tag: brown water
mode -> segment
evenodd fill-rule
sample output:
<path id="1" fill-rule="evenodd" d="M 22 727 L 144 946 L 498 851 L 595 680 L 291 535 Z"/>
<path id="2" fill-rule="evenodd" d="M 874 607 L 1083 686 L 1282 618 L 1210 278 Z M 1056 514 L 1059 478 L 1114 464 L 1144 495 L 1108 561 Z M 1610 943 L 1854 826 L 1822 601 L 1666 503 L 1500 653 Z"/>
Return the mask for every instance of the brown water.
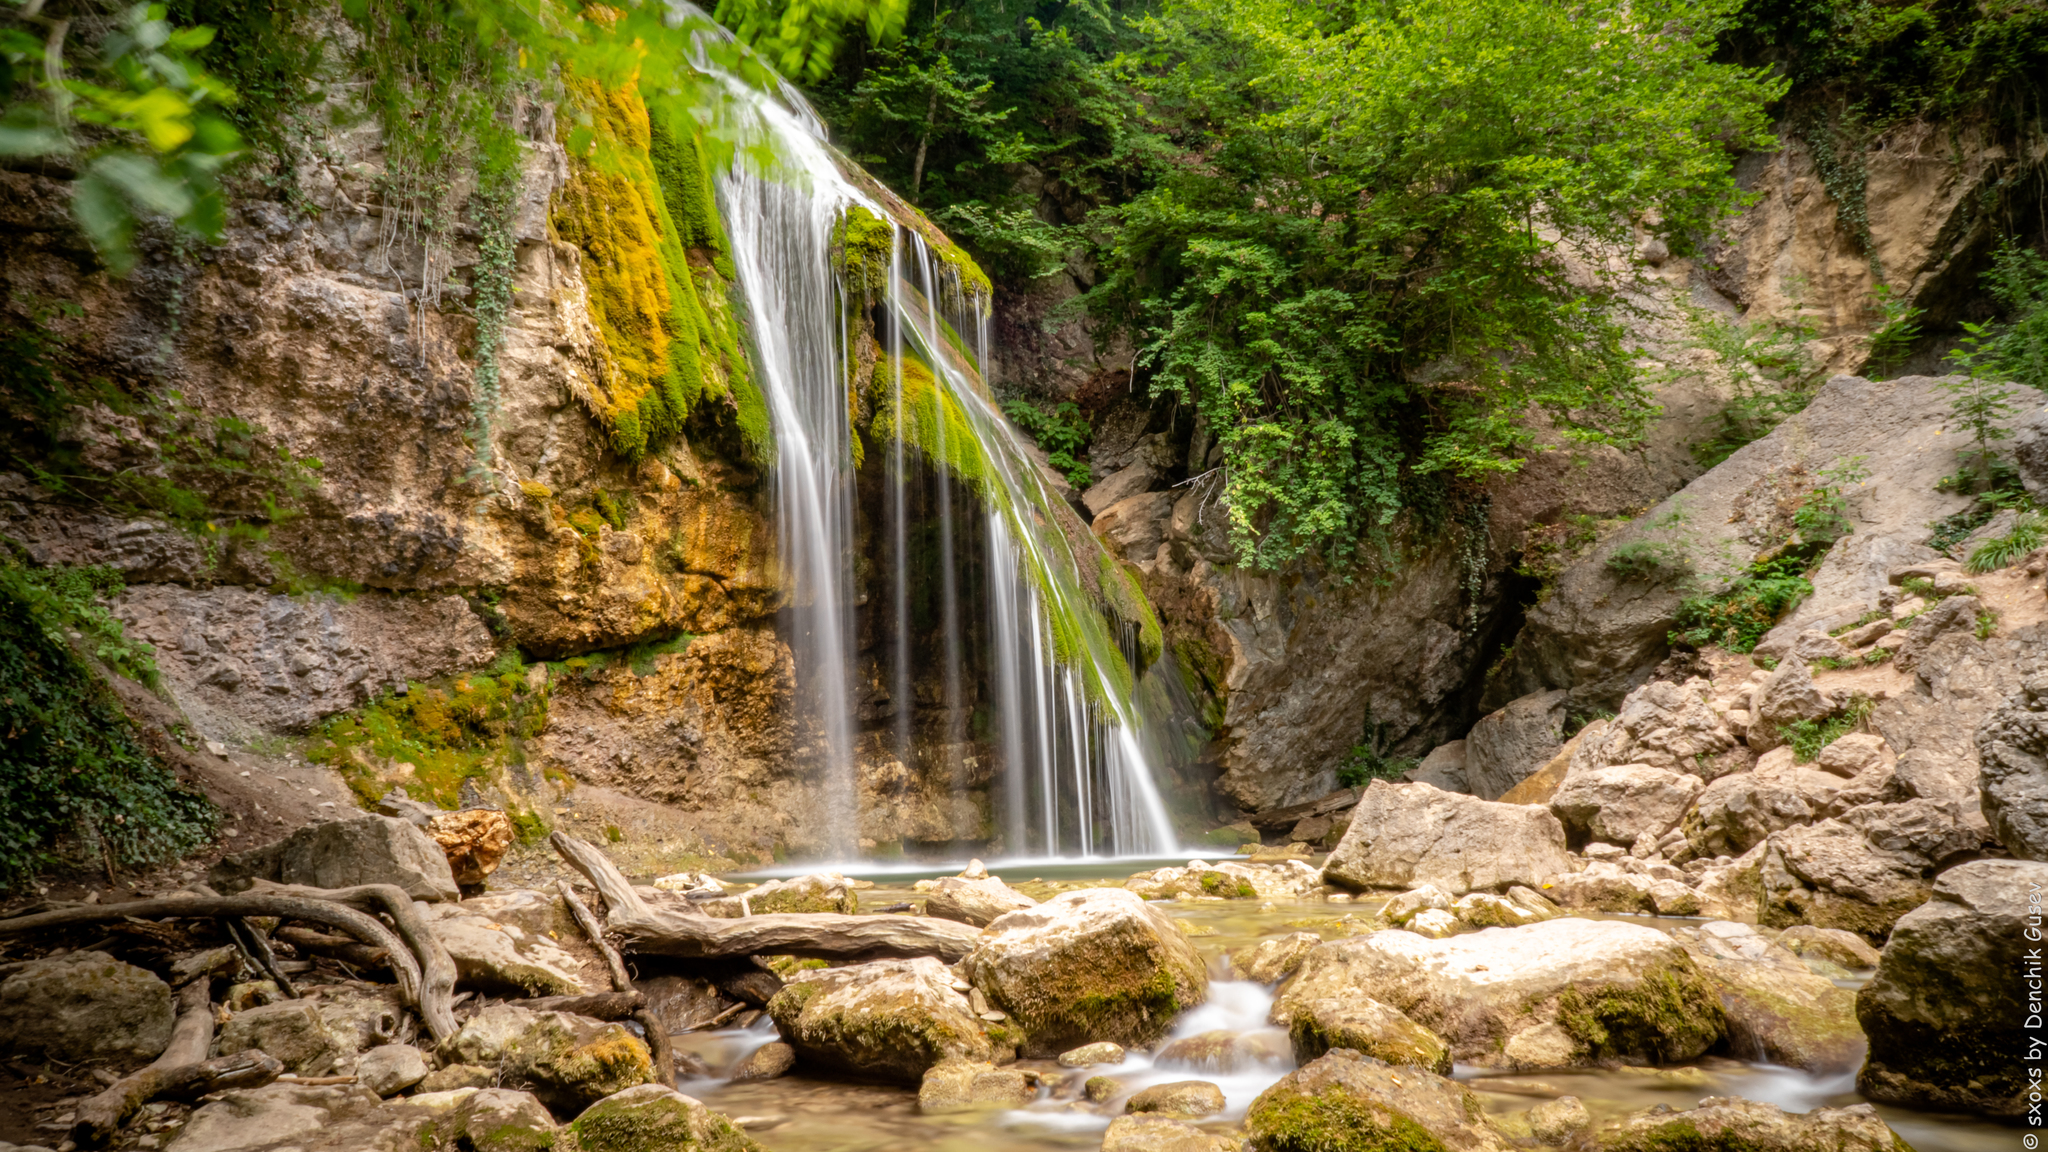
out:
<path id="1" fill-rule="evenodd" d="M 1099 1148 L 1102 1131 L 1122 1107 L 1122 1096 L 1099 1108 L 1080 1099 L 1080 1086 L 1090 1074 L 1112 1074 L 1131 1092 L 1154 1082 L 1206 1079 L 1224 1090 L 1227 1112 L 1202 1126 L 1222 1134 L 1235 1131 L 1252 1099 L 1293 1067 L 1289 1059 L 1227 1076 L 1185 1068 L 1154 1067 L 1149 1056 L 1133 1052 L 1123 1065 L 1082 1071 L 1062 1068 L 1050 1061 L 1024 1061 L 1018 1066 L 1039 1071 L 1049 1083 L 1025 1109 L 930 1116 L 919 1114 L 914 1089 L 790 1075 L 773 1081 L 734 1085 L 719 1079 L 684 1082 L 682 1090 L 743 1121 L 755 1138 L 774 1152 L 864 1152 L 871 1149 L 928 1149 L 934 1152 L 1042 1152 Z M 1632 1071 L 1597 1070 L 1500 1076 L 1461 1066 L 1453 1074 L 1478 1092 L 1485 1107 L 1512 1131 L 1527 1110 L 1557 1096 L 1576 1095 L 1599 1118 L 1662 1104 L 1684 1110 L 1705 1096 L 1741 1096 L 1798 1111 L 1863 1102 L 1851 1074 L 1823 1078 L 1790 1069 L 1713 1057 L 1682 1068 Z M 1334 902 L 1317 899 L 1265 902 L 1245 900 L 1163 903 L 1160 907 L 1187 925 L 1211 969 L 1210 1002 L 1182 1017 L 1174 1037 L 1220 1029 L 1272 1032 L 1285 1052 L 1285 1036 L 1264 1023 L 1272 994 L 1264 987 L 1230 979 L 1224 955 L 1272 935 L 1311 929 L 1332 940 L 1346 934 L 1345 918 L 1370 919 L 1378 901 Z M 1880 1114 L 1919 1152 L 2004 1152 L 2014 1146 L 2015 1130 L 1969 1117 L 1937 1115 L 1879 1105 Z M 1028 864 L 997 869 L 1008 881 L 1042 898 L 1053 886 L 1121 879 L 1168 861 L 1123 861 L 1088 864 Z M 680 1036 L 677 1041 L 720 1073 L 775 1035 L 765 1018 L 752 1028 Z M 933 872 L 868 873 L 877 886 L 861 893 L 863 906 L 883 906 L 916 897 L 910 885 Z M 1628 918 L 1667 929 L 1688 921 Z"/>

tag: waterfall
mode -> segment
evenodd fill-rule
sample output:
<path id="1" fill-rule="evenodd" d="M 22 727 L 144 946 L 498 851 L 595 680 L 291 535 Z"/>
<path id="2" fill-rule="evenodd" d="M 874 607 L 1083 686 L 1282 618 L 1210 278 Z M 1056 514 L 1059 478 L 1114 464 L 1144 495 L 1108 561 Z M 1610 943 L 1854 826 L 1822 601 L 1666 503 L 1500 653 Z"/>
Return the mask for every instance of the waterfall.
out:
<path id="1" fill-rule="evenodd" d="M 853 859 L 860 836 L 855 689 L 854 459 L 848 310 L 858 306 L 831 262 L 836 231 L 856 207 L 890 224 L 883 349 L 890 359 L 893 439 L 865 465 L 888 469 L 883 518 L 891 569 L 887 685 L 898 712 L 887 741 L 909 763 L 912 671 L 936 656 L 951 746 L 961 738 L 964 609 L 960 603 L 954 482 L 979 496 L 984 537 L 994 736 L 1002 756 L 992 800 L 1007 855 L 1140 854 L 1174 850 L 1172 828 L 1142 743 L 1128 660 L 1084 586 L 1083 568 L 1121 580 L 1083 528 L 1079 548 L 1062 530 L 1058 502 L 981 380 L 989 354 L 989 299 L 965 293 L 959 276 L 900 215 L 848 179 L 825 142 L 822 123 L 786 84 L 774 96 L 720 75 L 737 127 L 770 147 L 745 149 L 717 178 L 718 201 L 754 338 L 757 373 L 772 419 L 779 552 L 790 597 L 783 628 L 795 658 L 798 698 L 822 745 L 809 748 L 821 774 L 832 858 Z M 929 401 L 931 442 L 914 445 L 936 473 L 940 641 L 937 653 L 917 651 L 907 620 L 911 566 L 905 490 L 913 463 L 905 435 Z M 930 372 L 929 397 L 907 395 L 907 364 Z"/>

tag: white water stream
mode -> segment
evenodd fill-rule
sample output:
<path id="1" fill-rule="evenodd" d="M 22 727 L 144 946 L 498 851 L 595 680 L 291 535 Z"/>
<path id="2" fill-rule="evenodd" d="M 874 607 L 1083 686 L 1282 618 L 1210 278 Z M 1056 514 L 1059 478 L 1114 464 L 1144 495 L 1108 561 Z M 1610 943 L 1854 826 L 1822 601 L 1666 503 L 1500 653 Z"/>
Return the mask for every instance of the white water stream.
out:
<path id="1" fill-rule="evenodd" d="M 1008 855 L 1129 855 L 1173 850 L 1175 837 L 1137 729 L 1143 720 L 1117 678 L 1123 658 L 1081 587 L 1081 564 L 1095 565 L 1094 555 L 1076 555 L 1053 517 L 1053 496 L 978 376 L 988 359 L 988 299 L 962 295 L 958 278 L 912 230 L 843 175 L 818 119 L 787 85 L 775 96 L 723 76 L 733 116 L 766 149 L 747 149 L 717 180 L 718 199 L 751 322 L 757 373 L 772 418 L 779 555 L 791 596 L 783 634 L 794 652 L 799 700 L 819 737 L 807 759 L 817 764 L 830 825 L 825 834 L 830 859 L 853 860 L 860 834 L 855 697 L 854 479 L 845 310 L 853 305 L 831 263 L 835 228 L 852 206 L 891 222 L 893 233 L 887 311 L 899 415 L 905 355 L 929 366 L 946 403 L 962 416 L 987 464 L 983 500 L 987 546 L 986 609 L 994 640 L 992 697 L 1001 758 L 994 803 L 1003 848 Z M 909 763 L 911 680 L 937 659 L 950 745 L 964 738 L 958 528 L 946 464 L 944 415 L 939 420 L 937 529 L 942 641 L 937 652 L 917 651 L 906 624 L 910 570 L 904 489 L 918 463 L 903 440 L 903 418 L 887 453 L 888 501 L 893 629 L 889 684 L 899 712 L 892 734 L 895 754 Z M 1067 623 L 1068 661 L 1056 659 L 1056 621 Z M 976 339 L 974 360 L 949 335 L 970 330 Z"/>

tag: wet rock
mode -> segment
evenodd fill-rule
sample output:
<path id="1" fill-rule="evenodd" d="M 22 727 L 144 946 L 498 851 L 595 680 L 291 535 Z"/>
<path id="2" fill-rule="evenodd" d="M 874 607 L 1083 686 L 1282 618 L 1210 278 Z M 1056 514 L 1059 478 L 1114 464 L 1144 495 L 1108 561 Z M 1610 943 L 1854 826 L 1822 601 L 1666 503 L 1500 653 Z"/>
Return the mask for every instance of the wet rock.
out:
<path id="1" fill-rule="evenodd" d="M 1658 839 L 1677 826 L 1706 785 L 1698 776 L 1669 771 L 1644 764 L 1629 764 L 1571 771 L 1548 806 L 1564 826 L 1569 842 L 1597 841 L 1628 847 L 1644 834 Z"/>
<path id="2" fill-rule="evenodd" d="M 1186 867 L 1161 869 L 1132 876 L 1124 886 L 1146 899 L 1297 899 L 1321 884 L 1317 870 L 1300 859 L 1286 859 L 1271 863 L 1255 863 L 1190 861 Z"/>
<path id="3" fill-rule="evenodd" d="M 388 1097 L 420 1083 L 427 1075 L 429 1070 L 423 1054 L 417 1048 L 403 1044 L 392 1044 L 373 1048 L 358 1059 L 355 1072 L 358 1082 L 381 1097 Z"/>
<path id="4" fill-rule="evenodd" d="M 1723 1037 L 1725 1024 L 1716 997 L 1682 947 L 1664 933 L 1640 925 L 1566 918 L 1516 928 L 1494 929 L 1433 941 L 1406 932 L 1383 932 L 1326 943 L 1312 950 L 1274 1004 L 1275 1019 L 1293 1019 L 1301 1005 L 1323 999 L 1381 1001 L 1444 1038 L 1457 1060 L 1500 1065 L 1511 1036 L 1545 1024 L 1565 1029 L 1575 1048 L 1568 1062 L 1623 1059 L 1676 1062 L 1700 1056 Z"/>
<path id="5" fill-rule="evenodd" d="M 1646 874 L 1627 872 L 1622 865 L 1609 861 L 1589 861 L 1584 869 L 1575 873 L 1564 873 L 1552 878 L 1546 889 L 1559 905 L 1572 910 L 1629 914 L 1654 912 L 1656 901 L 1653 892 L 1654 880 Z"/>
<path id="6" fill-rule="evenodd" d="M 352 1037 L 345 1040 L 327 1027 L 315 1001 L 299 998 L 261 1006 L 236 1014 L 218 1030 L 212 1054 L 226 1055 L 253 1048 L 260 1049 L 282 1062 L 290 1073 L 312 1076 L 349 1073 L 356 1050 Z"/>
<path id="7" fill-rule="evenodd" d="M 1263 984 L 1274 984 L 1292 974 L 1308 951 L 1322 940 L 1312 932 L 1296 932 L 1285 936 L 1269 938 L 1248 949 L 1241 949 L 1230 956 L 1231 971 L 1236 978 Z"/>
<path id="8" fill-rule="evenodd" d="M 989 934 L 963 964 L 971 982 L 1021 1033 L 1022 1055 L 1050 1056 L 1090 1041 L 1105 1040 L 1129 1046 L 1150 1044 L 1163 1036 L 1179 1013 L 1206 1000 L 1207 970 L 1199 954 L 1172 920 L 1133 893 L 1119 889 L 1086 889 L 1062 894 L 1034 908 L 1007 914 L 989 925 Z"/>
<path id="9" fill-rule="evenodd" d="M 955 877 L 942 877 L 928 893 L 925 914 L 982 927 L 1005 913 L 1035 906 L 1036 901 L 995 878 L 972 880 Z"/>
<path id="10" fill-rule="evenodd" d="M 796 1063 L 796 1051 L 791 1045 L 777 1041 L 762 1045 L 742 1059 L 729 1075 L 730 1081 L 741 1082 L 774 1079 L 788 1072 Z"/>
<path id="11" fill-rule="evenodd" d="M 1698 928 L 1679 928 L 1673 935 L 1691 954 L 1702 975 L 1717 989 L 1728 1026 L 1728 1051 L 1737 1056 L 1828 1075 L 1858 1066 L 1864 1054 L 1865 1041 L 1855 1016 L 1855 995 L 1812 972 L 1798 957 L 1764 937 L 1748 924 L 1711 922 Z"/>
<path id="12" fill-rule="evenodd" d="M 1859 1088 L 1874 1100 L 1920 1108 L 2017 1117 L 2025 1113 L 2029 1080 L 2022 1060 L 2027 1044 L 2024 973 L 2039 966 L 2026 935 L 2030 915 L 2029 894 L 2048 884 L 2048 863 L 1983 859 L 1953 867 L 1936 878 L 1931 900 L 1898 919 L 1872 981 L 1857 994 L 1857 1014 L 1870 1043 L 1869 1059 L 1859 1077 Z"/>
<path id="13" fill-rule="evenodd" d="M 545 919 L 556 901 L 539 892 L 524 892 L 482 897 L 463 902 L 429 906 L 430 925 L 456 963 L 459 988 L 505 996 L 579 995 L 600 990 L 585 974 L 586 964 L 534 926 L 536 917 Z"/>
<path id="14" fill-rule="evenodd" d="M 1526 695 L 1479 719 L 1465 740 L 1466 781 L 1471 794 L 1486 800 L 1495 800 L 1546 764 L 1562 745 L 1567 696 L 1562 690 Z"/>
<path id="15" fill-rule="evenodd" d="M 570 1124 L 579 1152 L 760 1152 L 761 1146 L 724 1115 L 708 1109 L 698 1101 L 660 1084 L 645 1084 L 619 1092 L 593 1104 Z"/>
<path id="16" fill-rule="evenodd" d="M 903 1083 L 919 1083 L 928 1069 L 950 1061 L 988 1061 L 995 1051 L 964 995 L 954 989 L 952 973 L 934 957 L 891 960 L 799 972 L 767 1007 L 782 1037 L 806 1063 Z"/>
<path id="17" fill-rule="evenodd" d="M 435 813 L 426 830 L 440 846 L 449 863 L 452 875 L 458 885 L 478 885 L 496 869 L 515 838 L 515 830 L 509 817 L 502 811 L 486 809 L 471 809 L 462 811 Z"/>
<path id="18" fill-rule="evenodd" d="M 1906 1146 L 1867 1103 L 1846 1108 L 1819 1108 L 1804 1114 L 1787 1112 L 1773 1105 L 1732 1097 L 1706 1097 L 1694 1110 L 1673 1112 L 1667 1105 L 1631 1113 L 1586 1131 L 1572 1147 L 1585 1152 L 1639 1152 L 1644 1149 L 1681 1147 L 1708 1152 L 1892 1152 Z"/>
<path id="19" fill-rule="evenodd" d="M 1982 813 L 2001 842 L 2015 857 L 2032 860 L 2048 859 L 2048 675 L 2033 676 L 1982 723 L 1975 738 L 1980 760 Z"/>
<path id="20" fill-rule="evenodd" d="M 786 879 L 768 881 L 751 890 L 702 903 L 699 908 L 707 914 L 727 918 L 739 918 L 744 908 L 754 914 L 777 913 L 858 913 L 858 898 L 854 881 L 838 873 L 817 873 Z"/>
<path id="21" fill-rule="evenodd" d="M 991 1108 L 1010 1109 L 1021 1107 L 1036 1097 L 1036 1091 L 1020 1068 L 999 1068 L 988 1062 L 951 1062 L 928 1069 L 924 1074 L 918 1093 L 919 1111 L 933 1113 Z"/>
<path id="22" fill-rule="evenodd" d="M 1127 1102 L 1126 1111 L 1132 1113 L 1157 1113 L 1198 1117 L 1220 1113 L 1225 1108 L 1225 1096 L 1215 1084 L 1199 1080 L 1187 1080 L 1154 1085 L 1134 1093 Z"/>
<path id="23" fill-rule="evenodd" d="M 1563 828 L 1549 811 L 1537 807 L 1495 803 L 1445 792 L 1426 784 L 1393 785 L 1377 779 L 1367 788 L 1356 807 L 1350 827 L 1325 865 L 1325 880 L 1355 889 L 1404 888 L 1431 881 L 1452 894 L 1540 884 L 1545 878 L 1568 869 Z"/>
<path id="24" fill-rule="evenodd" d="M 1433 939 L 1438 939 L 1454 934 L 1460 926 L 1459 919 L 1447 910 L 1431 908 L 1415 913 L 1403 927 L 1408 931 Z"/>
<path id="25" fill-rule="evenodd" d="M 1126 1051 L 1122 1046 L 1107 1042 L 1098 1042 L 1085 1045 L 1060 1053 L 1056 1062 L 1065 1067 L 1076 1068 L 1107 1064 L 1122 1064 L 1126 1056 Z"/>
<path id="26" fill-rule="evenodd" d="M 1470 1092 L 1445 1078 L 1412 1068 L 1397 1068 L 1355 1052 L 1336 1050 L 1293 1072 L 1265 1091 L 1251 1105 L 1244 1123 L 1249 1146 L 1257 1152 L 1293 1152 L 1298 1149 L 1352 1149 L 1442 1148 L 1449 1152 L 1505 1152 L 1510 1146 Z"/>
<path id="27" fill-rule="evenodd" d="M 1762 892 L 1758 922 L 1775 928 L 1801 923 L 1856 932 L 1871 940 L 1882 940 L 1899 917 L 1925 902 L 1930 890 L 1919 865 L 1873 847 L 1857 828 L 1832 818 L 1813 825 L 1791 828 L 1770 835 L 1758 871 Z"/>
<path id="28" fill-rule="evenodd" d="M 1339 999 L 1335 997 L 1311 1000 L 1291 999 L 1274 1007 L 1272 1022 L 1287 1029 L 1297 1063 L 1306 1063 L 1336 1049 L 1351 1049 L 1393 1065 L 1419 1067 L 1447 1076 L 1452 1065 L 1450 1047 L 1443 1039 L 1394 1008 L 1369 998 Z"/>
<path id="29" fill-rule="evenodd" d="M 1145 1114 L 1120 1116 L 1111 1121 L 1104 1135 L 1100 1152 L 1235 1152 L 1239 1146 L 1237 1140 L 1208 1133 L 1193 1125 L 1163 1116 Z"/>
<path id="30" fill-rule="evenodd" d="M 1083 1092 L 1086 1099 L 1098 1103 L 1111 1099 L 1123 1091 L 1123 1083 L 1113 1077 L 1105 1075 L 1090 1076 L 1084 1083 Z"/>
<path id="31" fill-rule="evenodd" d="M 340 888 L 366 884 L 395 884 L 417 901 L 453 901 L 460 896 L 446 855 L 435 841 L 410 821 L 371 813 L 302 827 L 282 841 L 223 858 L 209 873 L 209 883 L 222 892 L 240 892 L 257 879 L 322 888 Z"/>
<path id="32" fill-rule="evenodd" d="M 1823 960 L 1848 970 L 1871 969 L 1879 964 L 1881 954 L 1853 932 L 1801 924 L 1787 928 L 1778 936 L 1776 943 L 1802 958 Z"/>
<path id="33" fill-rule="evenodd" d="M 1532 1132 L 1541 1143 L 1552 1145 L 1562 1145 L 1579 1132 L 1591 1126 L 1592 1116 L 1582 1101 L 1576 1096 L 1562 1096 L 1530 1109 L 1529 1121 Z"/>
<path id="34" fill-rule="evenodd" d="M 1449 910 L 1460 922 L 1475 927 L 1510 927 L 1537 922 L 1554 916 L 1554 912 L 1547 914 L 1500 896 L 1484 893 L 1468 893 L 1456 901 Z"/>
<path id="35" fill-rule="evenodd" d="M 160 1054 L 169 1043 L 175 1018 L 171 989 L 153 974 L 97 951 L 83 951 L 27 962 L 0 983 L 0 1043 L 10 1052 L 41 1055 L 69 1064 L 148 1060 Z"/>
<path id="36" fill-rule="evenodd" d="M 1434 883 L 1424 883 L 1415 886 L 1389 900 L 1381 909 L 1381 916 L 1391 923 L 1405 926 L 1413 917 L 1426 910 L 1448 910 L 1457 898 Z"/>
<path id="37" fill-rule="evenodd" d="M 501 1085 L 528 1090 L 557 1114 L 574 1115 L 597 1100 L 655 1078 L 651 1058 L 644 1043 L 621 1024 L 601 1022 L 560 1012 L 537 1012 L 504 1004 L 492 1004 L 468 1019 L 445 1049 L 457 1062 L 499 1067 Z"/>
<path id="38" fill-rule="evenodd" d="M 1161 1066 L 1187 1067 L 1210 1072 L 1229 1073 L 1284 1058 L 1284 1052 L 1266 1036 L 1257 1034 L 1241 1034 L 1227 1030 L 1214 1030 L 1173 1041 L 1160 1048 L 1154 1061 Z"/>
<path id="39" fill-rule="evenodd" d="M 460 1098 L 447 1119 L 435 1126 L 435 1135 L 443 1138 L 448 1146 L 480 1152 L 530 1152 L 555 1146 L 558 1134 L 552 1116 L 535 1096 L 527 1092 L 486 1086 L 476 1091 L 449 1094 Z"/>

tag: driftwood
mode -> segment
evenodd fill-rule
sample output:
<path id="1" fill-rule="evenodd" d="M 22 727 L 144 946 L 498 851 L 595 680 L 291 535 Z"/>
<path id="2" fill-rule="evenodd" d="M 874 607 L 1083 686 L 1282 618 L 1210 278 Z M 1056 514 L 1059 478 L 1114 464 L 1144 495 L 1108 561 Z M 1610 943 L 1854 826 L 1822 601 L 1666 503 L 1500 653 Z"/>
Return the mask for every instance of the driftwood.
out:
<path id="1" fill-rule="evenodd" d="M 594 994 L 554 996 L 528 999 L 510 1002 L 518 1007 L 535 1011 L 558 1011 L 604 1021 L 616 1021 L 632 1018 L 646 1007 L 645 997 L 639 991 L 626 991 Z"/>
<path id="2" fill-rule="evenodd" d="M 130 1117 L 153 1100 L 166 1098 L 190 1101 L 211 1092 L 235 1088 L 259 1087 L 275 1079 L 285 1068 L 275 1058 L 255 1049 L 210 1060 L 206 1057 L 212 1041 L 214 1018 L 207 979 L 199 978 L 186 985 L 179 994 L 179 1012 L 170 1042 L 154 1062 L 77 1105 L 71 1139 L 82 1146 L 95 1146 L 113 1137 Z"/>
<path id="3" fill-rule="evenodd" d="M 377 919 L 331 900 L 270 892 L 208 897 L 200 896 L 161 897 L 109 905 L 83 906 L 0 920 L 0 937 L 64 927 L 123 920 L 128 918 L 221 917 L 272 916 L 321 924 L 338 929 L 387 952 L 404 1000 L 419 1009 L 422 990 L 420 968 L 397 936 Z"/>
<path id="4" fill-rule="evenodd" d="M 300 927 L 280 927 L 274 934 L 275 938 L 291 945 L 302 954 L 322 956 L 337 960 L 356 968 L 385 967 L 388 963 L 388 956 L 384 951 L 347 938 Z"/>
<path id="5" fill-rule="evenodd" d="M 409 896 L 395 885 L 373 884 L 333 890 L 277 884 L 258 880 L 251 892 L 325 901 L 388 914 L 417 962 L 421 974 L 416 1006 L 436 1042 L 447 1042 L 461 1029 L 453 1013 L 452 994 L 457 975 L 455 964 Z"/>
<path id="6" fill-rule="evenodd" d="M 689 959 L 781 954 L 839 960 L 856 960 L 936 956 L 951 964 L 965 957 L 980 942 L 981 928 L 932 917 L 858 915 L 823 913 L 770 914 L 724 919 L 651 906 L 635 892 L 623 874 L 595 847 L 556 831 L 550 838 L 556 850 L 594 885 L 607 904 L 606 929 L 625 951 Z"/>
<path id="7" fill-rule="evenodd" d="M 631 993 L 643 1002 L 630 1016 L 644 1031 L 657 1074 L 661 1083 L 673 1086 L 676 1078 L 675 1052 L 666 1027 L 644 1003 L 644 996 L 635 990 L 622 958 L 605 938 L 602 928 L 591 911 L 565 880 L 558 882 L 558 889 L 572 915 L 603 959 L 616 993 Z"/>
<path id="8" fill-rule="evenodd" d="M 222 924 L 234 944 L 247 959 L 251 968 L 267 976 L 284 996 L 294 1000 L 300 996 L 294 984 L 279 966 L 278 961 L 266 935 L 242 917 L 222 918 Z M 217 891 L 203 884 L 193 884 L 191 890 L 205 896 L 219 896 Z"/>

